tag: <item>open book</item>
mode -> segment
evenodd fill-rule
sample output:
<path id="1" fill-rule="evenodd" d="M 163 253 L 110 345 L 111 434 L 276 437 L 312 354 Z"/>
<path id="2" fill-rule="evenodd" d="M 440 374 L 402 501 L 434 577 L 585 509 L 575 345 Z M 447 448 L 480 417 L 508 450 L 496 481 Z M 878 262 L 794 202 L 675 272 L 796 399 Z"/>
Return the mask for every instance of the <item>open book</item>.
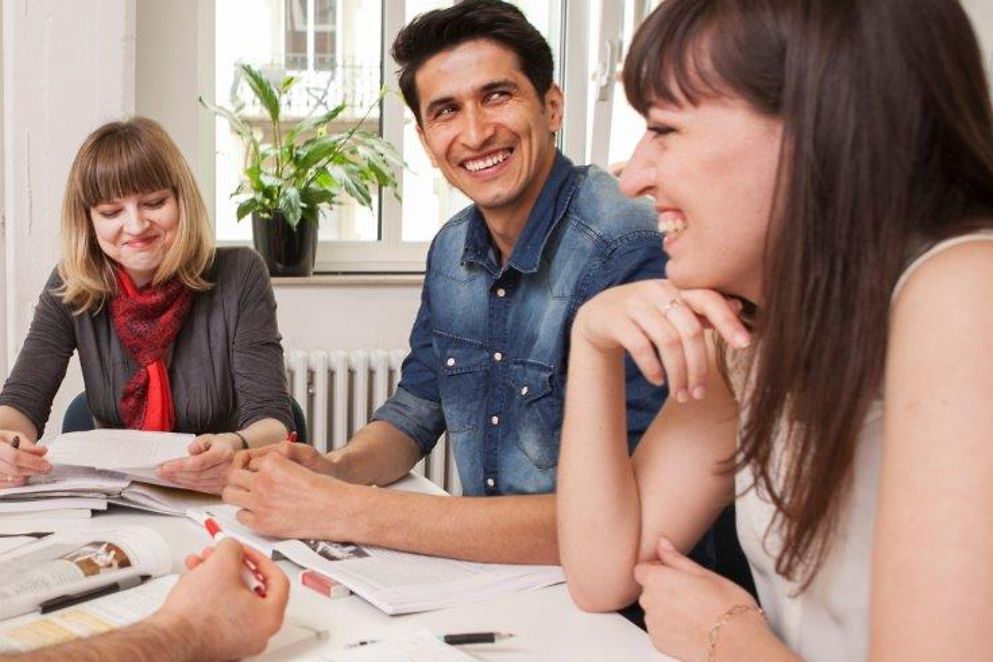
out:
<path id="1" fill-rule="evenodd" d="M 433 610 L 500 597 L 521 591 L 536 589 L 565 581 L 561 566 L 513 565 L 477 563 L 333 541 L 284 539 L 261 536 L 241 525 L 235 517 L 238 508 L 226 504 L 191 510 L 187 515 L 201 523 L 208 517 L 214 518 L 226 534 L 274 558 L 284 557 L 303 567 L 317 571 L 342 584 L 384 612 L 391 615 Z M 418 483 L 409 477 L 391 488 L 426 492 L 441 491 L 426 481 Z"/>
<path id="2" fill-rule="evenodd" d="M 67 433 L 57 436 L 47 444 L 48 450 L 46 458 L 52 465 L 64 465 L 97 469 L 116 472 L 127 476 L 135 480 L 168 486 L 173 486 L 155 475 L 155 468 L 162 463 L 188 455 L 187 448 L 195 435 L 177 433 L 140 431 L 123 429 L 97 429 L 88 431 Z"/>
<path id="3" fill-rule="evenodd" d="M 145 578 L 163 576 L 172 566 L 171 552 L 164 538 L 154 530 L 143 527 L 121 527 L 104 531 L 72 531 L 58 532 L 0 555 L 0 620 L 37 610 L 46 604 L 116 584 L 123 586 L 136 585 Z"/>

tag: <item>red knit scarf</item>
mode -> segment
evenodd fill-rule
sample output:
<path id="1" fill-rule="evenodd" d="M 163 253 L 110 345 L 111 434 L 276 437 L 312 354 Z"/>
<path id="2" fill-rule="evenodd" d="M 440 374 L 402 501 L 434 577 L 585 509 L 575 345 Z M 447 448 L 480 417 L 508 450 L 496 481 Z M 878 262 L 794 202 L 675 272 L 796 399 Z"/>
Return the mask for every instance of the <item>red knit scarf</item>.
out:
<path id="1" fill-rule="evenodd" d="M 122 268 L 114 267 L 119 292 L 110 300 L 110 310 L 115 329 L 123 345 L 139 367 L 124 386 L 120 403 L 120 410 L 125 424 L 131 429 L 162 431 L 173 431 L 175 418 L 171 390 L 164 356 L 184 324 L 191 307 L 193 295 L 178 279 L 173 279 L 163 285 L 138 289 L 128 274 Z"/>

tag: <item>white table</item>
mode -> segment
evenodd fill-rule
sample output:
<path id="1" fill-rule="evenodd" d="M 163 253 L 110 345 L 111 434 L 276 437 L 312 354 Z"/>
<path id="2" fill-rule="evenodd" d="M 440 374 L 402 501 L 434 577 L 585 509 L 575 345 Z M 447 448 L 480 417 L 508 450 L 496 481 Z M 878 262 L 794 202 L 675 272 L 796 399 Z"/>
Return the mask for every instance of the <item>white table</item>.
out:
<path id="1" fill-rule="evenodd" d="M 444 610 L 399 616 L 387 616 L 357 596 L 330 600 L 298 583 L 299 568 L 287 562 L 281 562 L 291 579 L 291 593 L 286 619 L 328 630 L 327 639 L 315 639 L 262 655 L 263 660 L 294 660 L 330 646 L 336 649 L 356 640 L 389 638 L 427 627 L 436 633 L 475 631 L 508 631 L 516 634 L 513 639 L 495 644 L 463 647 L 464 651 L 480 659 L 503 662 L 568 660 L 572 661 L 641 660 L 660 662 L 672 659 L 653 650 L 646 634 L 617 614 L 588 614 L 574 606 L 564 584 L 494 600 Z M 112 506 L 109 510 L 86 520 L 57 520 L 59 529 L 103 529 L 126 525 L 142 525 L 159 531 L 169 543 L 173 556 L 173 572 L 184 572 L 183 558 L 210 543 L 207 532 L 190 520 Z"/>

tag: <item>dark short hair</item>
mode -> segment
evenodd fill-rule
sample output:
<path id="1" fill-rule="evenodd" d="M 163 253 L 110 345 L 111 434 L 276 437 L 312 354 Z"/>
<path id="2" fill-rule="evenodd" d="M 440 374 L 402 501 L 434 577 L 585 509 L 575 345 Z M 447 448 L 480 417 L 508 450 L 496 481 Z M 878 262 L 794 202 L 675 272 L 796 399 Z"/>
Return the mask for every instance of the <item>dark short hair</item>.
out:
<path id="1" fill-rule="evenodd" d="M 531 24 L 517 7 L 499 0 L 464 0 L 449 8 L 436 10 L 419 15 L 399 32 L 392 46 L 392 56 L 399 66 L 399 85 L 405 101 L 421 125 L 419 98 L 415 80 L 416 73 L 425 61 L 436 55 L 472 40 L 485 39 L 499 43 L 515 53 L 520 67 L 542 100 L 552 84 L 553 72 L 553 59 L 550 46 L 540 32 Z"/>

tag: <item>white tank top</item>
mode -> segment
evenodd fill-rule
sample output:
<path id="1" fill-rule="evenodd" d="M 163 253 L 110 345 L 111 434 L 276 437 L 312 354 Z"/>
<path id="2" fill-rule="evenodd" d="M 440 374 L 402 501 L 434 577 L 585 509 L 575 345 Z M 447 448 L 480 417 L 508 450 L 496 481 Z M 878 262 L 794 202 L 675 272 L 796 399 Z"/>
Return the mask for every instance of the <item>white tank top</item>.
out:
<path id="1" fill-rule="evenodd" d="M 842 507 L 839 525 L 823 564 L 809 587 L 800 594 L 799 584 L 776 574 L 775 560 L 783 542 L 778 530 L 770 529 L 776 511 L 767 498 L 755 487 L 753 473 L 745 467 L 736 477 L 736 522 L 739 539 L 751 567 L 761 604 L 774 631 L 789 648 L 808 662 L 855 661 L 866 659 L 868 650 L 869 617 L 870 563 L 877 507 L 883 428 L 882 399 L 877 399 L 871 406 L 860 432 L 853 461 L 853 480 L 848 501 Z M 974 241 L 993 241 L 993 232 L 985 230 L 939 242 L 911 263 L 903 273 L 893 291 L 894 298 L 914 271 L 932 256 L 959 244 Z M 744 389 L 739 373 L 735 388 L 740 394 Z"/>

